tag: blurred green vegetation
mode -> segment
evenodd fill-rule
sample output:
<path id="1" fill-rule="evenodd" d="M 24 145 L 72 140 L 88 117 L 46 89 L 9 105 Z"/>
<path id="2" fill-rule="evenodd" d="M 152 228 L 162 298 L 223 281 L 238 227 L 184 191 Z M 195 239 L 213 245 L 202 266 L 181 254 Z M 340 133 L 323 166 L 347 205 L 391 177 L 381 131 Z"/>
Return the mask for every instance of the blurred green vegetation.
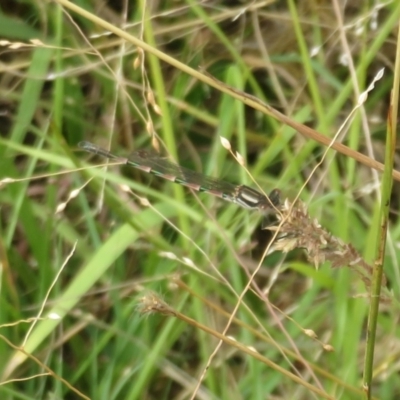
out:
<path id="1" fill-rule="evenodd" d="M 155 147 L 182 165 L 228 181 L 269 191 L 278 187 L 285 198 L 293 199 L 299 193 L 311 213 L 330 233 L 351 244 L 371 263 L 376 244 L 380 174 L 332 150 L 301 190 L 326 149 L 270 117 L 254 109 L 108 31 L 82 15 L 56 3 L 25 1 L 0 4 L 0 207 L 1 319 L 2 399 L 167 399 L 190 398 L 196 390 L 198 399 L 258 399 L 361 398 L 368 309 L 367 287 L 350 268 L 332 269 L 328 262 L 316 270 L 302 251 L 263 253 L 272 236 L 262 228 L 263 216 L 206 194 L 199 194 L 144 173 L 84 154 L 75 145 L 86 139 L 124 156 L 137 149 Z M 187 2 L 75 2 L 94 16 L 120 28 L 204 76 L 205 71 L 224 83 L 260 99 L 289 117 L 332 138 L 354 108 L 359 97 L 383 66 L 386 70 L 362 109 L 357 111 L 339 139 L 349 147 L 383 162 L 387 111 L 392 87 L 400 10 L 399 2 L 356 2 L 339 9 L 339 2 L 321 1 Z M 373 395 L 382 400 L 400 397 L 398 366 L 399 311 L 395 300 L 381 305 L 376 342 Z M 400 192 L 394 183 L 385 271 L 394 299 L 399 298 L 399 226 L 397 214 Z M 213 354 L 241 295 L 240 304 L 227 332 L 243 349 L 227 343 Z M 245 160 L 249 174 L 219 142 L 222 135 Z M 156 294 L 172 308 L 155 310 L 149 304 Z M 252 347 L 270 363 L 245 351 Z M 261 265 L 248 290 L 244 292 L 251 275 Z M 11 346 L 24 345 L 24 355 Z M 36 323 L 27 319 L 42 316 Z M 319 338 L 308 336 L 311 329 Z"/>

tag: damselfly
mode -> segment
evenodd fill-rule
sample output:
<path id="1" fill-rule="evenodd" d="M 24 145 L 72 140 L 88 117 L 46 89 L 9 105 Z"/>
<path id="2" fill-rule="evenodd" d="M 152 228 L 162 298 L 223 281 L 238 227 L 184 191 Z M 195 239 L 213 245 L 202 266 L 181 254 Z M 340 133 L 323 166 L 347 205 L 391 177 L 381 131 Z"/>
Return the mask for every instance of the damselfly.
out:
<path id="1" fill-rule="evenodd" d="M 210 177 L 186 168 L 180 166 L 164 158 L 144 150 L 137 151 L 127 158 L 117 156 L 106 150 L 96 145 L 86 141 L 81 141 L 78 146 L 88 152 L 112 159 L 154 175 L 185 186 L 194 190 L 211 194 L 249 209 L 260 210 L 272 209 L 280 206 L 280 191 L 275 189 L 267 196 L 245 185 L 236 185 Z"/>

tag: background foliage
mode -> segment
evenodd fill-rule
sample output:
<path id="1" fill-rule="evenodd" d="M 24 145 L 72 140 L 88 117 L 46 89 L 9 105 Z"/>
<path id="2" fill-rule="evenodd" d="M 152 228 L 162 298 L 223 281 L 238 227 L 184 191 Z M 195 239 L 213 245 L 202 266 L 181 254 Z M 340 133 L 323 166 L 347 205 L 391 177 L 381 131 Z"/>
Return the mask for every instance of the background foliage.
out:
<path id="1" fill-rule="evenodd" d="M 393 80 L 400 6 L 395 0 L 382 3 L 323 1 L 253 2 L 230 1 L 118 2 L 76 1 L 90 16 L 73 9 L 65 2 L 2 2 L 0 6 L 0 112 L 1 314 L 2 399 L 53 398 L 133 399 L 186 398 L 216 399 L 361 398 L 369 299 L 365 285 L 351 268 L 332 268 L 328 262 L 316 269 L 301 250 L 263 254 L 272 235 L 262 228 L 263 216 L 205 194 L 198 194 L 145 173 L 113 164 L 104 168 L 105 161 L 78 151 L 77 142 L 87 139 L 124 156 L 135 149 L 154 147 L 186 167 L 235 183 L 269 190 L 279 188 L 284 199 L 299 196 L 322 227 L 357 249 L 372 264 L 378 229 L 380 173 L 332 150 L 313 174 L 326 148 L 275 119 L 205 83 L 209 76 L 261 100 L 295 121 L 305 124 L 332 139 L 349 115 L 353 115 L 337 138 L 352 149 L 384 162 L 386 122 Z M 400 397 L 399 372 L 399 266 L 398 184 L 394 182 L 385 271 L 394 300 L 381 304 L 375 347 L 373 393 L 377 398 L 394 399 Z M 171 58 L 169 62 L 104 28 L 101 19 Z M 352 114 L 359 97 L 383 66 L 386 71 L 362 107 Z M 221 135 L 243 156 L 250 175 L 220 143 Z M 223 345 L 213 354 L 230 317 L 231 322 Z M 257 268 L 249 290 L 245 290 Z M 23 344 L 24 353 L 14 351 Z"/>

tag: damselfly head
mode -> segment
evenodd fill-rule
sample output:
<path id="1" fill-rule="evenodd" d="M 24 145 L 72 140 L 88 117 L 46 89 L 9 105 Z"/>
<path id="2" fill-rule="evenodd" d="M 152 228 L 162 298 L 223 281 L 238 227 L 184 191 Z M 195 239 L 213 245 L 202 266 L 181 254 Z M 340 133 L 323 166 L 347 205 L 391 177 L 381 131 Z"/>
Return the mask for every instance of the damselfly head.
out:
<path id="1" fill-rule="evenodd" d="M 270 201 L 270 207 L 272 207 L 273 206 L 278 208 L 281 204 L 281 191 L 278 189 L 273 189 L 270 193 L 268 197 Z"/>

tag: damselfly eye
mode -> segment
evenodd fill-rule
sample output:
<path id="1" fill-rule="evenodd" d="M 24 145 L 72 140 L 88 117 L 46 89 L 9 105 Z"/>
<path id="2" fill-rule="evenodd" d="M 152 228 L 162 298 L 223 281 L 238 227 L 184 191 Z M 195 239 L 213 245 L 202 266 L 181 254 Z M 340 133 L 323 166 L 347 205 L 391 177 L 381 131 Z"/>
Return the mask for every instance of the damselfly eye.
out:
<path id="1" fill-rule="evenodd" d="M 281 203 L 281 191 L 278 189 L 273 189 L 270 193 L 268 197 L 272 204 L 272 205 L 277 206 L 279 206 Z"/>

